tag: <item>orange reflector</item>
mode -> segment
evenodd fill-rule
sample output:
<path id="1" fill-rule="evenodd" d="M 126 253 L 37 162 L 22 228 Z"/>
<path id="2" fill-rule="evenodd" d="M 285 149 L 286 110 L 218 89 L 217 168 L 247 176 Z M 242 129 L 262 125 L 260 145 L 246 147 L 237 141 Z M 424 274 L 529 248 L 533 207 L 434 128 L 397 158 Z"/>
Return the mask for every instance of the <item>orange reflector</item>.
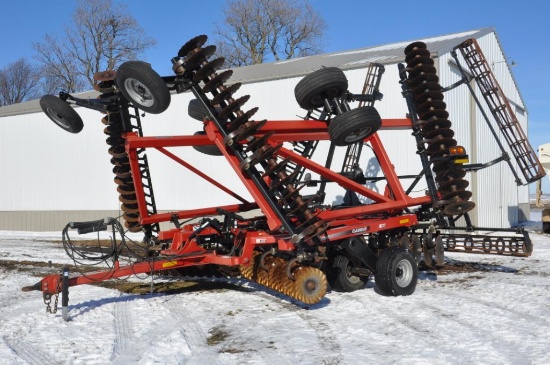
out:
<path id="1" fill-rule="evenodd" d="M 451 155 L 460 155 L 465 154 L 465 148 L 461 146 L 452 146 L 454 147 L 450 147 L 449 150 Z"/>

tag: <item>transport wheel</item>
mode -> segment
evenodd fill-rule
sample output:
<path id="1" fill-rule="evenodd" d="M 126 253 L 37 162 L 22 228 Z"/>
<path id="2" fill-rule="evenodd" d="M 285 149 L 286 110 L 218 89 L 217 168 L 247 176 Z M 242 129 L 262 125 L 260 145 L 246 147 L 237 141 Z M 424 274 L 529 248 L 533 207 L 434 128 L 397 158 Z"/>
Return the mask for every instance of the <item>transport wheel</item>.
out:
<path id="1" fill-rule="evenodd" d="M 404 296 L 412 294 L 415 290 L 417 284 L 418 274 L 418 268 L 413 256 L 405 250 L 400 248 L 393 248 L 391 249 L 386 249 L 380 256 L 377 263 L 375 277 L 376 284 L 383 295 L 396 296 Z"/>
<path id="2" fill-rule="evenodd" d="M 116 78 L 117 84 L 123 95 L 137 107 L 142 110 L 154 114 L 158 114 L 164 112 L 170 104 L 170 93 L 165 83 L 162 79 L 147 63 L 139 61 L 129 61 L 122 64 L 117 71 Z"/>
<path id="3" fill-rule="evenodd" d="M 346 146 L 362 140 L 375 133 L 380 127 L 382 123 L 381 118 L 377 110 L 371 106 L 364 106 L 359 108 L 353 109 L 337 116 L 330 122 L 328 129 L 330 138 L 333 143 L 338 146 Z"/>
<path id="4" fill-rule="evenodd" d="M 343 71 L 336 67 L 326 67 L 313 72 L 304 77 L 296 86 L 294 91 L 296 100 L 301 107 L 307 110 L 324 106 L 324 99 L 333 99 L 341 96 L 347 91 L 348 85 L 348 81 Z"/>
<path id="5" fill-rule="evenodd" d="M 212 156 L 222 156 L 223 154 L 216 145 L 202 145 L 198 146 L 193 146 L 194 149 L 204 154 Z M 194 135 L 206 135 L 206 132 L 202 131 L 199 131 L 194 133 Z"/>
<path id="6" fill-rule="evenodd" d="M 58 126 L 68 132 L 75 134 L 80 132 L 83 128 L 83 121 L 76 111 L 66 102 L 53 95 L 44 95 L 40 100 L 40 105 L 45 114 Z"/>
<path id="7" fill-rule="evenodd" d="M 337 255 L 333 261 L 330 273 L 330 282 L 331 286 L 335 291 L 344 292 L 351 292 L 363 288 L 366 284 L 367 278 L 358 276 L 351 273 L 352 269 L 356 266 L 349 258 L 343 255 Z"/>
<path id="8" fill-rule="evenodd" d="M 188 108 L 188 115 L 192 118 L 199 121 L 203 121 L 205 116 L 208 115 L 207 111 L 206 111 L 201 103 L 198 99 L 193 99 L 189 101 Z"/>
<path id="9" fill-rule="evenodd" d="M 203 121 L 204 121 L 206 116 L 209 120 L 210 119 L 209 114 L 204 108 L 200 101 L 196 99 L 193 99 L 189 102 L 188 107 L 188 115 L 192 118 L 202 122 Z M 218 113 L 222 110 L 219 106 L 214 108 L 216 112 L 217 113 Z"/>

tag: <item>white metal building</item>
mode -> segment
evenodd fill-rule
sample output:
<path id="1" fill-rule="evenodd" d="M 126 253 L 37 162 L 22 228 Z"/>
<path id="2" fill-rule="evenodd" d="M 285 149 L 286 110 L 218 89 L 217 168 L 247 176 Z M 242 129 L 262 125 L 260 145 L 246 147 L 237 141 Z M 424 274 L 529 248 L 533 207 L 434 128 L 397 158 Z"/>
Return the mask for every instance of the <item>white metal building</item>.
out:
<path id="1" fill-rule="evenodd" d="M 80 134 L 70 134 L 55 126 L 40 109 L 37 100 L 0 108 L 0 149 L 2 177 L 0 181 L 0 230 L 58 231 L 68 222 L 97 219 L 120 214 L 118 196 L 101 121 L 102 114 L 92 110 L 77 108 L 86 126 Z M 404 118 L 408 110 L 401 94 L 397 64 L 404 61 L 403 49 L 415 39 L 403 42 L 238 68 L 228 83 L 242 82 L 243 86 L 235 96 L 252 95 L 243 111 L 258 105 L 260 109 L 254 119 L 293 120 L 306 114 L 294 100 L 294 86 L 307 74 L 324 66 L 337 66 L 344 70 L 349 82 L 349 91 L 361 93 L 369 62 L 385 64 L 380 90 L 385 96 L 375 105 L 383 118 Z M 481 227 L 508 227 L 515 225 L 528 215 L 529 201 L 527 186 L 517 186 L 510 170 L 504 162 L 467 176 L 476 207 L 470 214 L 474 225 Z M 461 78 L 449 52 L 468 37 L 477 39 L 503 90 L 512 105 L 523 128 L 527 132 L 527 112 L 494 28 L 475 30 L 423 39 L 434 57 L 441 85 L 448 86 Z M 148 152 L 158 210 L 165 211 L 229 204 L 235 201 L 170 160 L 152 150 Z M 462 85 L 446 93 L 445 99 L 458 143 L 466 147 L 472 163 L 483 163 L 498 158 L 501 154 L 466 86 Z M 145 135 L 186 135 L 202 129 L 202 124 L 187 116 L 187 107 L 192 93 L 173 95 L 169 109 L 161 115 L 148 115 L 141 119 Z M 418 174 L 421 170 L 414 139 L 409 130 L 379 132 L 399 175 Z M 204 155 L 188 147 L 172 151 L 242 196 L 250 197 L 223 158 Z M 338 201 L 344 193 L 337 185 L 327 190 L 327 202 Z M 367 154 L 363 157 L 366 174 L 372 176 L 376 171 Z M 336 162 L 333 167 L 339 170 L 342 162 Z M 417 194 L 423 194 L 423 186 L 419 186 Z M 324 161 L 325 155 L 321 153 L 320 160 Z"/>

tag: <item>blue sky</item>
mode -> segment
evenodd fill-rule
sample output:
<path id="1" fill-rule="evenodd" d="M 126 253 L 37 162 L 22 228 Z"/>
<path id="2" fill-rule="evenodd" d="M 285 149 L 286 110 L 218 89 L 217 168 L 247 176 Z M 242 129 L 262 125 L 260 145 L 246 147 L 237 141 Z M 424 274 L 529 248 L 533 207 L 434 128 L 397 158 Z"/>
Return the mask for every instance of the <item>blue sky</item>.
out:
<path id="1" fill-rule="evenodd" d="M 325 52 L 332 52 L 440 35 L 485 27 L 495 27 L 506 56 L 516 63 L 512 70 L 529 112 L 529 139 L 535 151 L 539 145 L 550 142 L 550 59 L 550 0 L 526 0 L 522 1 L 500 0 L 425 1 L 310 0 L 329 25 L 326 35 Z M 127 0 L 128 10 L 139 22 L 147 34 L 158 41 L 158 45 L 143 57 L 162 75 L 172 75 L 170 58 L 176 55 L 180 46 L 189 39 L 199 34 L 212 34 L 216 23 L 222 22 L 225 0 L 181 1 L 163 1 Z M 0 69 L 22 57 L 33 58 L 32 44 L 41 40 L 46 33 L 61 34 L 64 26 L 68 24 L 77 1 L 59 0 L 38 0 L 16 1 L 0 0 L 0 22 L 3 30 L 0 34 Z M 545 177 L 543 190 L 550 194 L 550 179 Z"/>

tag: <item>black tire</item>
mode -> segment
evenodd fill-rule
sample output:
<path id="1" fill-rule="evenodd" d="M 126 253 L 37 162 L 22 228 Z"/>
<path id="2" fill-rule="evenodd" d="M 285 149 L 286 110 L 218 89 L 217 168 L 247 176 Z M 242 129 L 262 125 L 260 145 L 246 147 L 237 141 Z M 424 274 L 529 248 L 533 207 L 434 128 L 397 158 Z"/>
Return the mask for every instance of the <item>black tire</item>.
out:
<path id="1" fill-rule="evenodd" d="M 375 277 L 375 282 L 380 293 L 387 295 L 391 292 L 390 288 L 389 281 L 385 275 L 383 275 L 383 270 L 380 268 L 387 267 L 389 260 L 393 253 L 395 249 L 391 248 L 387 248 L 382 251 L 377 260 L 376 266 Z"/>
<path id="2" fill-rule="evenodd" d="M 313 72 L 304 77 L 296 86 L 294 91 L 296 100 L 301 107 L 307 110 L 324 106 L 323 100 L 326 98 L 330 99 L 340 97 L 347 91 L 348 85 L 348 81 L 343 71 L 336 67 L 326 67 Z"/>
<path id="3" fill-rule="evenodd" d="M 404 296 L 412 294 L 415 290 L 418 278 L 418 269 L 414 257 L 406 250 L 399 248 L 392 248 L 384 251 L 380 256 L 377 263 L 375 277 L 376 284 L 381 294 L 391 296 Z"/>
<path id="4" fill-rule="evenodd" d="M 212 156 L 223 156 L 223 154 L 216 145 L 202 145 L 198 146 L 192 146 L 195 150 L 204 154 Z M 194 135 L 204 135 L 207 133 L 203 131 L 199 131 L 194 133 Z"/>
<path id="5" fill-rule="evenodd" d="M 201 102 L 197 99 L 193 99 L 189 101 L 188 108 L 188 115 L 192 118 L 194 119 L 202 122 L 204 119 L 205 115 L 208 115 L 208 113 L 204 108 L 204 107 Z"/>
<path id="6" fill-rule="evenodd" d="M 129 61 L 122 64 L 117 70 L 116 81 L 118 87 L 124 96 L 128 100 L 141 110 L 153 114 L 159 114 L 165 111 L 169 107 L 171 98 L 168 88 L 162 78 L 152 69 L 148 63 L 137 61 Z"/>
<path id="7" fill-rule="evenodd" d="M 330 122 L 328 130 L 331 141 L 338 146 L 346 146 L 365 139 L 375 133 L 380 128 L 382 123 L 381 118 L 377 110 L 371 106 L 364 106 L 359 108 L 353 109 L 337 116 Z"/>
<path id="8" fill-rule="evenodd" d="M 196 99 L 193 99 L 189 102 L 188 107 L 188 115 L 194 119 L 201 121 L 201 122 L 205 120 L 203 119 L 207 116 L 209 120 L 210 118 L 209 113 L 206 111 L 204 107 L 200 101 Z M 223 109 L 219 107 L 214 107 L 216 113 L 218 113 Z M 228 118 L 222 118 L 222 120 L 226 120 Z"/>
<path id="9" fill-rule="evenodd" d="M 65 131 L 76 134 L 80 132 L 83 128 L 83 121 L 77 112 L 66 102 L 53 95 L 45 95 L 40 100 L 40 105 L 45 114 L 57 125 Z"/>
<path id="10" fill-rule="evenodd" d="M 368 279 L 367 277 L 362 277 L 354 275 L 349 270 L 356 266 L 347 256 L 339 255 L 334 258 L 330 272 L 330 283 L 333 290 L 340 292 L 352 292 L 364 288 Z"/>

